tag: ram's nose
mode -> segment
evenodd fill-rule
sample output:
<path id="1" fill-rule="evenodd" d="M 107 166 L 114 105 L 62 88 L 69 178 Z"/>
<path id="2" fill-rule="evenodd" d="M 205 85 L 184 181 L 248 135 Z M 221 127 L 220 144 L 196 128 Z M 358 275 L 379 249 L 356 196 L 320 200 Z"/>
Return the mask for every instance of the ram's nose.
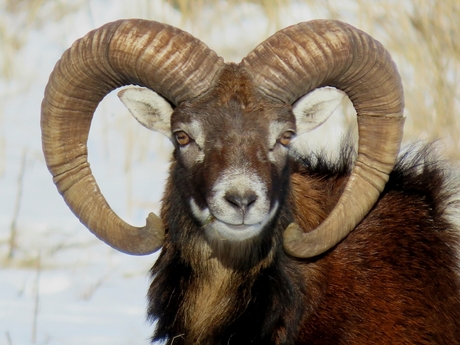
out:
<path id="1" fill-rule="evenodd" d="M 225 195 L 225 199 L 228 204 L 233 208 L 238 210 L 242 213 L 243 217 L 256 202 L 258 198 L 255 192 L 251 190 L 243 190 L 245 191 L 237 190 L 229 190 Z"/>

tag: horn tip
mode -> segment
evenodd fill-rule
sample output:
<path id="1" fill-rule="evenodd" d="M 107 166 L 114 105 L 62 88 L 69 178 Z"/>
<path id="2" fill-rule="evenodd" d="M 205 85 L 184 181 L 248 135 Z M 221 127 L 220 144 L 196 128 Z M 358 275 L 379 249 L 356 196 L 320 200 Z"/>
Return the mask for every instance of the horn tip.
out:
<path id="1" fill-rule="evenodd" d="M 304 233 L 302 229 L 300 228 L 298 224 L 294 223 L 291 223 L 285 230 L 283 234 L 283 244 L 285 252 L 290 255 L 296 257 L 298 257 L 298 253 L 297 246 L 298 248 L 298 243 L 302 242 L 302 238 Z"/>
<path id="2" fill-rule="evenodd" d="M 152 213 L 150 213 L 147 218 L 146 220 L 146 224 L 145 229 L 149 232 L 153 232 L 153 234 L 156 238 L 160 240 L 164 240 L 165 234 L 165 230 L 164 225 L 162 221 L 156 214 Z"/>

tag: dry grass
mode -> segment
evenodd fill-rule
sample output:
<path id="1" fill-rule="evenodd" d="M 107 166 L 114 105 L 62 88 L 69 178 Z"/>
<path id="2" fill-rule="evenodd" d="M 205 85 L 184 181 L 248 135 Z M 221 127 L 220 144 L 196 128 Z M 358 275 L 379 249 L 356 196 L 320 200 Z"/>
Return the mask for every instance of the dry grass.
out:
<path id="1" fill-rule="evenodd" d="M 372 2 L 361 0 L 352 1 L 354 4 L 352 12 L 338 11 L 340 2 L 332 0 L 325 3 L 330 18 L 348 21 L 369 33 L 381 41 L 391 53 L 401 72 L 405 89 L 407 114 L 406 139 L 442 139 L 446 146 L 447 154 L 458 159 L 460 155 L 460 87 L 460 43 L 458 39 L 460 35 L 460 2 L 456 0 L 437 1 L 433 0 L 387 1 Z M 318 3 L 310 0 L 312 7 L 318 7 L 325 2 Z"/>
<path id="2" fill-rule="evenodd" d="M 242 5 L 249 4 L 260 6 L 270 21 L 279 27 L 279 10 L 283 7 L 288 5 L 292 1 L 286 0 L 229 0 L 225 1 L 215 0 L 200 0 L 196 1 L 188 0 L 166 0 L 170 5 L 178 10 L 183 15 L 185 19 L 193 21 L 201 17 L 203 10 L 212 7 L 216 15 L 216 25 L 219 21 L 219 17 L 228 15 L 228 11 L 237 8 Z"/>
<path id="3" fill-rule="evenodd" d="M 18 53 L 27 41 L 31 30 L 39 28 L 48 22 L 60 20 L 77 9 L 82 5 L 83 0 L 78 0 L 71 2 L 63 0 L 4 0 L 0 2 L 3 10 L 0 19 L 0 77 L 5 80 L 13 78 L 18 67 L 14 62 Z"/>

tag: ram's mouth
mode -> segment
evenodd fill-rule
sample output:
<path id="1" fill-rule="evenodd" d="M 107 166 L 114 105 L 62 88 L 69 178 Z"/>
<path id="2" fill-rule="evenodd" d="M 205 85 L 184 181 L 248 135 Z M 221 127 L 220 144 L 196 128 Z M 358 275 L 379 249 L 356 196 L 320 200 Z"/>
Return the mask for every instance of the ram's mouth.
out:
<path id="1" fill-rule="evenodd" d="M 262 223 L 258 223 L 250 225 L 243 224 L 239 225 L 234 225 L 223 222 L 217 219 L 213 220 L 204 226 L 206 233 L 210 238 L 226 241 L 243 241 L 254 237 L 258 235 L 263 228 Z"/>
<path id="2" fill-rule="evenodd" d="M 252 224 L 232 224 L 225 222 L 210 214 L 203 224 L 203 227 L 210 238 L 220 240 L 237 242 L 244 241 L 257 236 L 264 229 L 266 225 L 274 216 L 278 208 L 278 204 L 275 204 L 267 215 L 259 222 Z"/>

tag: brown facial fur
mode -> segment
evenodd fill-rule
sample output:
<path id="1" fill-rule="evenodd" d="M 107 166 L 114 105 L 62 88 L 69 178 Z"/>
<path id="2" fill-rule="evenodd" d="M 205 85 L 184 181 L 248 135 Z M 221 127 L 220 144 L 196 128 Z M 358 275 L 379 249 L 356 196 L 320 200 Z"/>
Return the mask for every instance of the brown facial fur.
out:
<path id="1" fill-rule="evenodd" d="M 213 188 L 218 180 L 224 173 L 229 174 L 239 169 L 246 175 L 250 173 L 263 184 L 263 191 L 267 196 L 270 209 L 276 206 L 287 188 L 282 185 L 287 183 L 287 164 L 288 150 L 284 148 L 280 149 L 275 137 L 269 140 L 270 122 L 284 123 L 287 128 L 295 128 L 295 121 L 290 106 L 267 100 L 255 90 L 253 83 L 244 70 L 237 65 L 230 64 L 222 72 L 215 87 L 201 98 L 180 105 L 173 114 L 171 121 L 172 131 L 199 128 L 197 141 L 191 143 L 185 153 L 181 147 L 177 146 L 174 155 L 176 161 L 174 170 L 178 169 L 184 189 L 181 196 L 187 204 L 192 198 L 201 210 L 209 207 L 208 200 L 215 195 Z M 232 245 L 222 241 L 214 246 L 219 255 L 229 256 L 226 261 L 246 258 L 255 241 L 260 243 L 260 236 Z M 275 149 L 285 151 L 279 155 L 280 159 L 270 160 L 269 153 Z"/>
<path id="2" fill-rule="evenodd" d="M 205 180 L 208 185 L 212 185 L 220 175 L 222 171 L 231 166 L 236 166 L 248 164 L 263 175 L 264 180 L 268 181 L 271 177 L 267 175 L 270 169 L 267 154 L 271 143 L 267 142 L 270 123 L 276 121 L 288 124 L 295 130 L 295 122 L 291 106 L 284 103 L 272 101 L 261 95 L 256 89 L 252 81 L 243 68 L 235 64 L 229 64 L 222 72 L 214 88 L 202 97 L 190 102 L 186 102 L 177 108 L 171 119 L 173 132 L 176 127 L 176 123 L 187 123 L 197 120 L 205 130 L 206 143 L 203 148 L 205 156 L 209 156 L 207 161 L 212 163 L 205 168 Z M 279 172 L 284 168 L 285 161 L 281 161 L 277 167 Z"/>

